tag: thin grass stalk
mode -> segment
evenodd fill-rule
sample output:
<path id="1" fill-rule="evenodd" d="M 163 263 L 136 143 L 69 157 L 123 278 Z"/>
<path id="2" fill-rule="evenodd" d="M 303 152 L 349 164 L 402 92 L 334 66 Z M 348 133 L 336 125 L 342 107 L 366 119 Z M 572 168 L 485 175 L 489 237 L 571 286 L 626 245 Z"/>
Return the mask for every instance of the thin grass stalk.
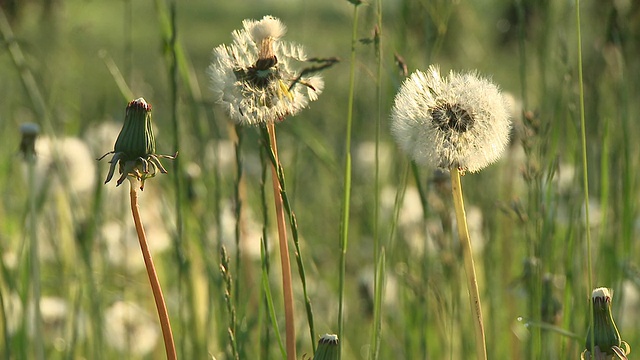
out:
<path id="1" fill-rule="evenodd" d="M 232 358 L 235 360 L 240 360 L 236 336 L 237 323 L 236 316 L 236 311 L 232 297 L 233 290 L 232 285 L 232 277 L 229 271 L 229 257 L 225 247 L 223 245 L 220 249 L 221 255 L 221 260 L 220 269 L 225 286 L 224 298 L 227 308 L 227 312 L 229 316 L 229 323 L 227 331 L 232 353 Z"/>
<path id="2" fill-rule="evenodd" d="M 108 70 L 115 82 L 122 96 L 124 101 L 130 101 L 130 99 L 135 98 L 135 96 L 132 91 L 129 87 L 122 73 L 113 59 L 106 50 L 99 51 L 99 56 L 103 61 Z"/>
<path id="3" fill-rule="evenodd" d="M 21 81 L 27 93 L 38 118 L 42 120 L 47 127 L 45 132 L 53 133 L 53 127 L 51 123 L 51 118 L 43 96 L 32 73 L 30 68 L 27 63 L 24 55 L 14 35 L 10 24 L 3 9 L 0 6 L 0 31 L 3 41 L 6 45 L 14 65 L 20 76 Z"/>
<path id="4" fill-rule="evenodd" d="M 376 15 L 377 22 L 374 37 L 374 43 L 376 58 L 376 94 L 377 112 L 375 128 L 375 155 L 374 194 L 373 235 L 374 241 L 373 260 L 377 265 L 384 257 L 379 260 L 381 248 L 379 230 L 380 178 L 379 148 L 380 142 L 380 133 L 382 114 L 382 54 L 381 43 L 382 21 L 382 0 L 377 0 Z M 374 271 L 374 310 L 374 317 L 372 329 L 371 346 L 369 358 L 373 360 L 377 360 L 379 355 L 380 347 L 380 339 L 382 330 L 381 325 L 381 314 L 382 290 L 378 287 L 385 282 L 379 279 L 378 265 Z"/>
<path id="5" fill-rule="evenodd" d="M 66 350 L 66 354 L 64 358 L 67 360 L 72 360 L 77 358 L 76 354 L 79 335 L 80 330 L 78 326 L 77 326 L 80 315 L 81 308 L 83 295 L 83 288 L 77 285 L 76 284 L 74 291 L 76 293 L 74 297 L 75 298 L 73 306 L 73 310 L 71 314 L 68 319 L 71 324 L 71 339 Z M 96 334 L 96 336 L 100 336 L 102 334 Z"/>
<path id="6" fill-rule="evenodd" d="M 358 6 L 361 2 L 355 1 L 353 11 L 353 19 L 350 62 L 349 88 L 347 118 L 345 144 L 344 185 L 340 242 L 339 295 L 338 324 L 338 338 L 341 339 L 340 344 L 339 359 L 342 359 L 342 350 L 345 339 L 344 334 L 344 307 L 345 285 L 346 263 L 346 256 L 348 245 L 348 235 L 350 211 L 351 179 L 351 139 L 353 116 L 353 110 L 355 91 L 355 75 L 356 55 L 358 12 Z"/>
<path id="7" fill-rule="evenodd" d="M 195 292 L 191 270 L 191 262 L 188 256 L 189 250 L 189 241 L 184 237 L 185 229 L 183 181 L 181 162 L 180 158 L 175 159 L 173 177 L 176 200 L 175 208 L 176 214 L 176 233 L 174 237 L 174 243 L 178 264 L 178 286 L 179 297 L 183 296 L 182 285 L 186 286 L 187 301 L 191 312 L 188 319 L 181 319 L 181 323 L 184 324 L 182 334 L 187 334 L 184 330 L 189 329 L 191 337 L 181 335 L 182 353 L 186 356 L 186 340 L 191 339 L 193 352 L 189 355 L 199 359 L 202 355 L 200 349 L 200 333 L 198 320 L 200 316 L 197 312 L 198 307 L 196 303 Z M 172 114 L 173 145 L 175 149 L 181 149 L 180 139 L 181 131 L 178 110 L 178 89 L 179 75 L 178 50 L 178 40 L 176 18 L 176 3 L 172 1 L 169 10 L 171 31 L 169 40 L 170 60 L 169 67 L 171 104 Z"/>
<path id="8" fill-rule="evenodd" d="M 382 305 L 384 298 L 386 267 L 385 261 L 386 261 L 384 248 L 382 248 L 377 262 L 376 261 L 374 291 L 374 319 L 373 340 L 374 340 L 370 354 L 370 359 L 378 359 L 380 351 L 381 325 L 382 309 Z"/>
<path id="9" fill-rule="evenodd" d="M 93 247 L 100 220 L 102 219 L 102 206 L 104 198 L 104 193 L 99 176 L 99 170 L 96 168 L 96 183 L 93 192 L 93 198 L 92 207 L 88 216 L 88 221 L 87 230 L 83 232 L 83 236 L 80 239 L 80 246 L 81 256 L 86 267 L 86 281 L 88 282 L 90 307 L 93 314 L 92 324 L 91 326 L 94 337 L 92 340 L 93 346 L 93 359 L 98 360 L 102 359 L 104 351 L 103 342 L 103 329 L 104 320 L 103 311 L 101 307 L 101 293 L 96 280 L 94 272 L 94 264 Z"/>
<path id="10" fill-rule="evenodd" d="M 267 255 L 266 243 L 263 238 L 261 250 L 262 264 L 262 285 L 265 292 L 265 297 L 269 311 L 270 318 L 281 354 L 282 359 L 287 358 L 287 354 L 284 346 L 282 340 L 280 333 L 275 310 L 271 289 L 269 284 L 268 271 L 265 267 L 265 263 L 264 259 Z"/>
<path id="11" fill-rule="evenodd" d="M 274 199 L 278 232 L 279 237 L 280 255 L 282 271 L 283 292 L 285 316 L 286 346 L 286 350 L 287 360 L 294 360 L 297 358 L 296 353 L 296 344 L 294 314 L 294 308 L 290 260 L 287 240 L 286 223 L 283 202 L 281 193 L 282 189 L 279 181 L 277 168 L 272 163 L 272 179 L 274 194 Z M 275 126 L 272 122 L 266 125 L 270 140 L 271 150 L 274 155 L 276 163 L 279 163 L 275 130 Z"/>
<path id="12" fill-rule="evenodd" d="M 36 202 L 35 167 L 36 159 L 34 154 L 27 154 L 26 160 L 28 169 L 29 199 L 28 198 L 29 210 L 29 228 L 30 250 L 30 266 L 33 308 L 34 310 L 34 342 L 33 346 L 35 359 L 40 360 L 44 360 L 44 350 L 42 320 L 42 315 L 40 306 L 41 296 L 41 282 L 40 271 L 39 248 L 39 243 L 37 235 L 37 215 Z"/>
<path id="13" fill-rule="evenodd" d="M 155 302 L 163 335 L 166 353 L 168 360 L 176 360 L 177 356 L 172 332 L 168 313 L 160 284 L 148 245 L 145 232 L 140 218 L 138 200 L 137 185 L 133 179 L 129 178 L 130 184 L 130 192 L 131 208 L 135 226 L 143 257 Z"/>
<path id="14" fill-rule="evenodd" d="M 0 312 L 1 328 L 5 345 L 4 350 L 5 359 L 11 359 L 11 336 L 8 331 L 7 314 L 6 310 L 8 306 L 5 303 L 5 294 L 3 290 L 4 287 L 0 289 Z M 0 270 L 2 277 L 0 277 L 4 286 L 6 279 L 5 281 L 6 268 L 4 262 L 0 257 Z M 10 297 L 7 300 L 11 301 Z"/>
<path id="15" fill-rule="evenodd" d="M 292 209 L 287 190 L 284 172 L 282 166 L 277 159 L 271 147 L 271 140 L 268 132 L 264 131 L 265 142 L 269 145 L 267 150 L 273 166 L 277 169 L 277 174 L 280 185 L 280 194 L 283 201 L 283 205 L 288 217 L 295 250 L 294 254 L 296 261 L 301 282 L 309 327 L 310 341 L 311 339 L 313 353 L 315 353 L 317 346 L 313 314 L 311 303 L 307 289 L 306 274 L 299 242 L 299 235 L 296 216 Z"/>
<path id="16" fill-rule="evenodd" d="M 260 196 L 263 219 L 261 246 L 261 264 L 263 275 L 268 279 L 269 275 L 270 265 L 268 241 L 268 229 L 267 225 L 269 222 L 267 199 L 267 191 L 266 186 L 267 178 L 266 149 L 261 147 L 261 177 Z M 270 334 L 269 321 L 265 321 L 264 325 L 263 334 L 261 338 L 260 359 L 268 359 L 270 350 Z M 263 285 L 262 289 L 264 297 L 264 303 L 268 318 L 273 320 L 275 318 L 271 316 L 269 303 L 273 303 L 273 300 L 267 297 L 271 295 L 270 288 L 268 292 Z M 283 353 L 283 359 L 285 356 L 284 347 L 282 347 Z M 269 286 L 268 280 L 266 286 Z"/>
<path id="17" fill-rule="evenodd" d="M 587 290 L 589 294 L 588 299 L 593 289 L 592 258 L 590 223 L 589 194 L 588 169 L 586 128 L 584 94 L 583 76 L 582 55 L 580 9 L 580 0 L 575 0 L 576 24 L 578 67 L 579 95 L 581 133 L 582 157 L 581 157 L 583 168 L 583 192 L 585 207 L 586 247 L 587 247 L 587 272 L 588 286 Z M 593 349 L 595 340 L 594 329 L 593 301 L 589 301 L 589 326 L 591 333 L 591 349 Z"/>
<path id="18" fill-rule="evenodd" d="M 126 79 L 128 83 L 132 83 L 133 79 L 132 75 L 133 73 L 133 4 L 133 0 L 124 0 L 124 13 L 123 30 L 125 39 L 123 43 L 124 51 L 123 50 L 124 56 L 123 62 L 124 64 L 124 72 Z M 126 99 L 131 99 L 135 97 L 133 96 L 129 97 Z"/>
<path id="19" fill-rule="evenodd" d="M 236 140 L 234 145 L 235 153 L 236 177 L 236 181 L 234 185 L 234 210 L 236 219 L 235 228 L 235 245 L 236 251 L 235 255 L 236 271 L 236 288 L 240 289 L 240 270 L 241 248 L 240 244 L 241 240 L 242 224 L 242 209 L 243 205 L 242 192 L 243 170 L 243 164 L 242 149 L 244 137 L 242 127 L 237 124 L 233 128 Z M 239 303 L 239 296 L 237 293 L 234 298 L 234 303 L 237 307 Z"/>
<path id="20" fill-rule="evenodd" d="M 457 223 L 458 236 L 462 252 L 465 269 L 467 275 L 469 296 L 474 325 L 475 332 L 476 354 L 478 359 L 487 360 L 485 333 L 480 299 L 470 238 L 468 230 L 460 177 L 460 172 L 457 167 L 453 166 L 450 168 L 452 192 Z"/>

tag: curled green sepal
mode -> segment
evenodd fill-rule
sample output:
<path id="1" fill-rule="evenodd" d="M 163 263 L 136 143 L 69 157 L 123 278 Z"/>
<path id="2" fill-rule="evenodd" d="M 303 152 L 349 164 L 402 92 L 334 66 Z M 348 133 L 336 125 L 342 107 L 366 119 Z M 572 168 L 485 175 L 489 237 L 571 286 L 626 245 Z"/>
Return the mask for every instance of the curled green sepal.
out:
<path id="1" fill-rule="evenodd" d="M 127 105 L 125 119 L 121 130 L 115 143 L 114 150 L 107 153 L 98 159 L 99 161 L 111 153 L 113 156 L 109 162 L 111 165 L 105 181 L 105 184 L 111 180 L 115 171 L 116 164 L 121 175 L 117 182 L 118 187 L 129 175 L 141 182 L 140 189 L 143 190 L 145 180 L 155 176 L 158 171 L 166 175 L 167 171 L 159 160 L 162 158 L 175 159 L 177 155 L 177 151 L 174 155 L 160 155 L 155 153 L 156 146 L 155 139 L 152 128 L 151 105 L 146 102 L 142 97 L 132 101 Z"/>

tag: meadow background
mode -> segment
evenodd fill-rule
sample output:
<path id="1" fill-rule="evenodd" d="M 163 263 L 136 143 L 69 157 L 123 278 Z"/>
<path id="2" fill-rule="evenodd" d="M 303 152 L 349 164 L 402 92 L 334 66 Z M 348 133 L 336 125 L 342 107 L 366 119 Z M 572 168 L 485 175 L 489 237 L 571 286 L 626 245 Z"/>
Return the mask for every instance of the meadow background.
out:
<path id="1" fill-rule="evenodd" d="M 308 292 L 314 315 L 314 337 L 337 331 L 339 260 L 349 74 L 354 5 L 346 0 L 226 1 L 140 1 L 34 0 L 0 2 L 0 149 L 0 358 L 33 359 L 36 345 L 43 342 L 47 359 L 164 359 L 159 325 L 133 226 L 125 186 L 102 185 L 109 164 L 94 160 L 113 148 L 128 101 L 141 96 L 152 104 L 159 153 L 180 152 L 177 162 L 164 162 L 170 173 L 149 180 L 140 199 L 142 216 L 168 305 L 180 359 L 233 358 L 227 327 L 233 322 L 239 359 L 279 358 L 280 352 L 264 299 L 263 273 L 271 289 L 279 329 L 284 329 L 272 196 L 258 129 L 236 129 L 212 101 L 207 71 L 213 47 L 229 41 L 243 19 L 275 15 L 289 27 L 285 39 L 305 45 L 309 57 L 339 57 L 341 62 L 323 72 L 325 91 L 306 111 L 277 125 L 280 154 L 286 176 L 288 194 L 297 217 Z M 483 304 L 489 359 L 577 359 L 584 347 L 591 285 L 614 288 L 613 310 L 623 339 L 637 349 L 640 296 L 638 190 L 640 131 L 637 119 L 640 75 L 640 3 L 630 0 L 582 2 L 581 10 L 593 285 L 588 280 L 584 186 L 580 136 L 580 113 L 575 5 L 573 1 L 497 1 L 389 0 L 358 5 L 352 145 L 353 167 L 349 240 L 346 261 L 345 326 L 341 337 L 344 359 L 369 358 L 373 331 L 381 336 L 379 359 L 471 359 L 475 350 L 471 320 L 446 175 L 411 164 L 390 137 L 388 118 L 394 95 L 406 74 L 436 62 L 443 70 L 476 70 L 499 84 L 511 101 L 514 125 L 512 143 L 502 160 L 477 174 L 462 177 Z M 30 235 L 34 228 L 39 245 L 44 338 L 34 338 Z M 34 122 L 41 126 L 34 185 L 29 186 L 25 163 L 19 152 L 21 123 Z M 293 260 L 299 357 L 312 355 L 312 344 L 297 267 Z M 384 296 L 374 299 L 373 273 L 380 253 L 384 253 Z M 220 271 L 222 245 L 228 250 L 231 291 L 225 301 L 226 284 Z M 374 33 L 382 9 L 379 63 Z M 259 256 L 263 232 L 269 244 L 268 261 Z M 375 330 L 373 312 L 381 309 L 381 330 Z M 381 121 L 376 173 L 376 119 Z M 36 216 L 29 215 L 29 198 L 36 200 Z"/>

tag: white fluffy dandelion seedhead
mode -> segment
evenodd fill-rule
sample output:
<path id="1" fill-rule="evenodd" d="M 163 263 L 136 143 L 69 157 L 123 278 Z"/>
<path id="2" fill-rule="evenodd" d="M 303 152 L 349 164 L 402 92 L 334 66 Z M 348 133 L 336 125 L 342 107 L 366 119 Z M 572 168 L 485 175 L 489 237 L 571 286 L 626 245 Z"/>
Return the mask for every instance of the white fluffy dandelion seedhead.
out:
<path id="1" fill-rule="evenodd" d="M 438 66 L 431 65 L 427 72 L 415 71 L 403 84 L 394 101 L 391 130 L 400 147 L 418 163 L 445 168 L 457 167 L 464 171 L 475 172 L 498 160 L 508 144 L 511 125 L 507 103 L 496 85 L 474 73 L 462 73 L 450 72 L 448 77 L 442 79 Z"/>
<path id="2" fill-rule="evenodd" d="M 233 41 L 230 45 L 220 45 L 213 50 L 213 62 L 209 67 L 211 87 L 217 102 L 222 104 L 229 116 L 240 125 L 259 125 L 283 120 L 286 116 L 295 114 L 307 106 L 309 101 L 314 101 L 323 90 L 324 84 L 320 76 L 301 76 L 291 66 L 293 62 L 305 61 L 306 56 L 301 46 L 279 40 L 287 30 L 280 20 L 271 16 L 266 16 L 260 20 L 243 20 L 243 30 L 237 30 L 232 33 Z"/>

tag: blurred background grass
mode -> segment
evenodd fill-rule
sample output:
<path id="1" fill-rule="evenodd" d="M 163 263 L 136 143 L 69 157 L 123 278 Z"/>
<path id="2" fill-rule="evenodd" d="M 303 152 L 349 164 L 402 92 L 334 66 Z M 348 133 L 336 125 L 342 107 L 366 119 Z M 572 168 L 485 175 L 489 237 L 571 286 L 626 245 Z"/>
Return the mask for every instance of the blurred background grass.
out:
<path id="1" fill-rule="evenodd" d="M 533 1 L 457 1 L 395 0 L 382 2 L 382 83 L 377 84 L 373 37 L 377 8 L 371 4 L 360 6 L 353 133 L 354 164 L 343 342 L 344 359 L 367 358 L 372 323 L 374 258 L 373 239 L 374 146 L 377 86 L 382 88 L 380 241 L 386 252 L 386 290 L 383 303 L 380 359 L 472 358 L 474 345 L 460 256 L 454 234 L 447 180 L 430 169 L 414 170 L 390 138 L 386 119 L 396 90 L 404 76 L 394 57 L 398 54 L 410 72 L 438 62 L 443 71 L 475 69 L 497 82 L 512 100 L 514 126 L 512 146 L 499 163 L 463 179 L 486 322 L 489 358 L 575 359 L 584 347 L 589 295 L 587 276 L 580 152 L 575 17 L 573 2 Z M 159 153 L 173 153 L 168 3 L 161 1 L 30 0 L 1 2 L 6 18 L 0 55 L 0 190 L 1 299 L 4 310 L 0 356 L 13 359 L 33 358 L 33 333 L 29 268 L 26 172 L 18 152 L 20 123 L 35 122 L 43 127 L 36 175 L 46 359 L 163 358 L 159 329 L 123 189 L 101 185 L 108 167 L 93 160 L 112 149 L 127 104 L 105 62 L 111 59 L 134 94 L 152 103 Z M 176 3 L 176 30 L 184 56 L 178 86 L 178 105 L 180 168 L 167 167 L 172 174 L 151 180 L 141 195 L 142 214 L 166 296 L 180 358 L 230 358 L 231 350 L 226 331 L 228 316 L 219 264 L 221 243 L 235 254 L 234 192 L 236 180 L 233 127 L 212 101 L 206 71 L 213 47 L 229 41 L 243 19 L 274 15 L 288 26 L 287 40 L 304 44 L 310 57 L 339 57 L 344 61 L 324 72 L 325 92 L 305 112 L 278 125 L 281 158 L 286 172 L 289 196 L 297 216 L 317 334 L 337 331 L 339 238 L 352 9 L 348 1 L 192 1 Z M 587 125 L 594 285 L 614 288 L 614 313 L 625 341 L 637 345 L 640 274 L 637 267 L 639 143 L 637 137 L 640 12 L 637 1 L 592 1 L 582 5 L 583 54 Z M 262 300 L 260 246 L 262 228 L 260 134 L 246 127 L 241 148 L 244 179 L 239 185 L 242 204 L 240 257 L 230 256 L 237 316 L 236 336 L 240 358 L 269 358 L 279 354 Z M 312 353 L 300 288 L 296 296 L 299 354 Z M 182 177 L 184 224 L 181 239 L 177 238 L 174 173 Z M 280 329 L 284 329 L 277 266 L 271 265 L 269 274 Z M 26 72 L 31 73 L 45 106 L 24 83 Z M 549 324 L 578 335 L 579 340 L 547 328 Z M 268 222 L 269 243 L 275 243 L 274 224 Z M 24 54 L 25 62 L 15 64 L 17 47 Z M 277 252 L 270 252 L 271 264 L 277 264 Z M 294 283 L 300 285 L 294 264 Z"/>

